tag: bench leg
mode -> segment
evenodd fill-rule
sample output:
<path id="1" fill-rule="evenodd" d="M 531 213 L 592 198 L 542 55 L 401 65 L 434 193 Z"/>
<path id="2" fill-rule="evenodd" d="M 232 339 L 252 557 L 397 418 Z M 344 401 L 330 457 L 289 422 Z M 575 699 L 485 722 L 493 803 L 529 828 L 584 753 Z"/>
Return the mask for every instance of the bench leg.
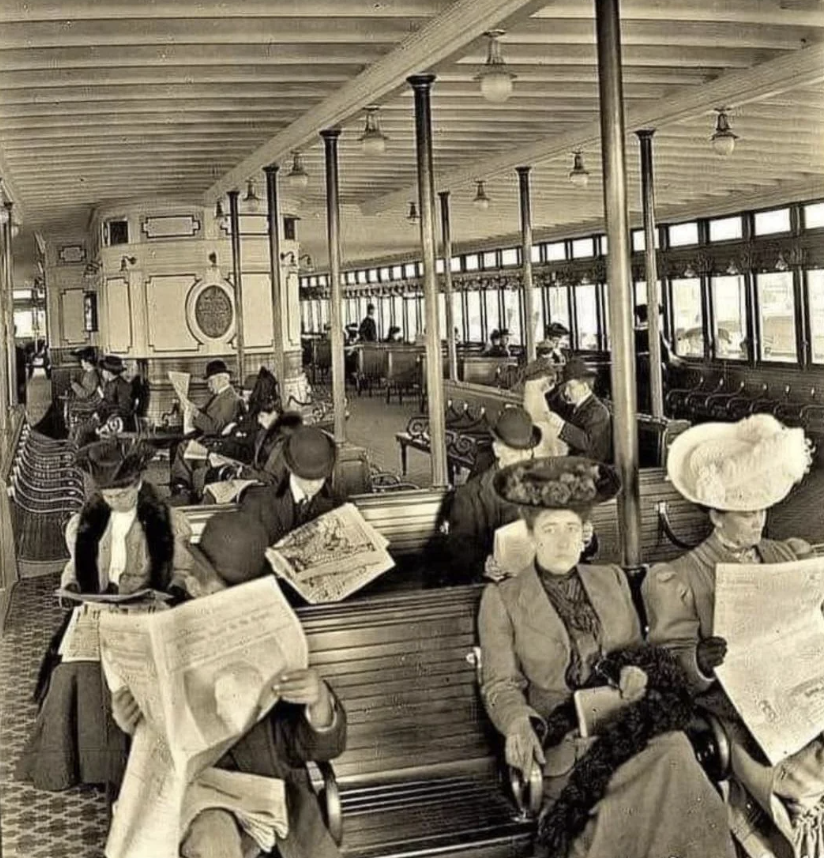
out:
<path id="1" fill-rule="evenodd" d="M 402 475 L 406 477 L 407 471 L 407 446 L 403 443 L 401 443 L 400 446 L 401 465 L 402 471 Z"/>

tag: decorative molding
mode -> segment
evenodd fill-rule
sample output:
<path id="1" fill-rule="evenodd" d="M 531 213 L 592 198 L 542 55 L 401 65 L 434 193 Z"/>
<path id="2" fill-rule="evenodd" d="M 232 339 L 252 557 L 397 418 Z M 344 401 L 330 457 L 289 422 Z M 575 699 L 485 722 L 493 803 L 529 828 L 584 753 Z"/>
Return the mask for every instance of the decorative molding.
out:
<path id="1" fill-rule="evenodd" d="M 80 244 L 59 245 L 57 257 L 58 259 L 58 264 L 65 265 L 72 265 L 86 262 L 87 258 L 86 247 Z"/>
<path id="2" fill-rule="evenodd" d="M 150 240 L 158 240 L 186 238 L 194 237 L 201 229 L 202 225 L 200 219 L 194 215 L 163 215 L 159 216 L 148 216 L 141 218 L 141 232 Z"/>
<path id="3" fill-rule="evenodd" d="M 268 216 L 266 212 L 261 213 L 247 214 L 240 213 L 239 218 L 240 236 L 253 236 L 268 237 Z M 228 217 L 219 225 L 219 230 L 229 238 L 231 235 L 231 223 Z"/>
<path id="4" fill-rule="evenodd" d="M 236 330 L 236 309 L 234 288 L 227 280 L 210 277 L 204 279 L 196 281 L 190 289 L 186 298 L 186 320 L 192 334 L 200 343 L 227 344 L 234 338 Z"/>

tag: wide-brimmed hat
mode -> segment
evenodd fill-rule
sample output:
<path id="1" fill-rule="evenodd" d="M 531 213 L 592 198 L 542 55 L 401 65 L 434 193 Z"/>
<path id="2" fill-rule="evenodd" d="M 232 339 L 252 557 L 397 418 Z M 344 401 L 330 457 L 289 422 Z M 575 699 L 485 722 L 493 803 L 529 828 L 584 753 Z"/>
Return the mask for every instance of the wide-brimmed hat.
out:
<path id="1" fill-rule="evenodd" d="M 204 378 L 207 379 L 219 374 L 230 374 L 229 370 L 225 362 L 221 359 L 217 359 L 208 362 L 206 366 L 206 370 Z"/>
<path id="2" fill-rule="evenodd" d="M 151 446 L 122 441 L 112 438 L 92 443 L 79 449 L 75 455 L 76 465 L 89 475 L 98 489 L 109 489 L 126 487 L 136 483 L 154 452 Z"/>
<path id="3" fill-rule="evenodd" d="M 508 447 L 515 449 L 531 449 L 539 444 L 542 436 L 540 428 L 534 425 L 531 416 L 524 408 L 518 406 L 503 409 L 491 431 L 494 437 Z"/>
<path id="4" fill-rule="evenodd" d="M 106 355 L 101 358 L 98 364 L 99 368 L 115 374 L 122 374 L 127 368 L 120 357 L 115 355 Z"/>
<path id="5" fill-rule="evenodd" d="M 284 445 L 283 455 L 287 468 L 297 476 L 306 479 L 319 479 L 329 477 L 333 471 L 336 460 L 336 448 L 334 442 L 330 436 L 318 428 L 310 426 L 302 426 L 289 436 Z"/>
<path id="6" fill-rule="evenodd" d="M 242 584 L 264 575 L 268 570 L 265 553 L 269 546 L 267 532 L 260 520 L 242 512 L 221 512 L 210 517 L 205 526 L 198 545 L 192 547 L 192 553 L 199 562 L 211 568 L 224 581 L 230 585 Z"/>
<path id="7" fill-rule="evenodd" d="M 582 358 L 573 357 L 563 366 L 562 375 L 562 379 L 563 383 L 573 380 L 591 380 L 597 376 L 597 370 L 589 365 Z"/>
<path id="8" fill-rule="evenodd" d="M 810 468 L 812 451 L 802 429 L 786 427 L 769 414 L 755 414 L 736 423 L 707 423 L 692 427 L 677 437 L 670 447 L 667 460 L 667 474 L 674 486 L 686 499 L 703 506 L 725 511 L 754 511 L 767 509 L 784 499 Z"/>
<path id="9" fill-rule="evenodd" d="M 493 487 L 499 497 L 506 501 L 520 506 L 538 508 L 584 510 L 612 499 L 617 495 L 621 488 L 620 478 L 612 467 L 584 457 L 567 456 L 563 457 L 547 457 L 530 460 L 503 468 L 494 476 Z"/>
<path id="10" fill-rule="evenodd" d="M 94 363 L 96 362 L 96 351 L 94 347 L 88 346 L 80 348 L 71 351 L 71 355 L 79 360 Z"/>
<path id="11" fill-rule="evenodd" d="M 562 324 L 557 322 L 553 322 L 545 328 L 545 335 L 547 338 L 556 337 L 561 337 L 569 335 L 569 330 Z"/>

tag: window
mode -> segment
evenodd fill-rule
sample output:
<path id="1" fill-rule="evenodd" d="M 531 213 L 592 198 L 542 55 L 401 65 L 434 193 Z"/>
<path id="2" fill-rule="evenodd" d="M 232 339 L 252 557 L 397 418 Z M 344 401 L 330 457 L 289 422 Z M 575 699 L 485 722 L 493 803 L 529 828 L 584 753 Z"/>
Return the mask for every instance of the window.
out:
<path id="1" fill-rule="evenodd" d="M 443 258 L 436 258 L 436 274 L 443 274 L 445 271 L 445 267 Z"/>
<path id="2" fill-rule="evenodd" d="M 391 273 L 391 269 L 388 267 L 381 268 L 379 273 L 380 275 L 380 280 L 384 282 L 390 281 L 392 278 Z"/>
<path id="3" fill-rule="evenodd" d="M 30 301 L 32 298 L 32 289 L 13 289 L 13 301 Z"/>
<path id="4" fill-rule="evenodd" d="M 685 357 L 704 357 L 703 311 L 701 300 L 701 282 L 698 277 L 672 280 L 672 305 L 674 329 L 674 349 L 676 354 Z"/>
<path id="5" fill-rule="evenodd" d="M 467 331 L 470 342 L 484 342 L 481 319 L 481 296 L 479 291 L 474 290 L 466 293 L 467 299 Z"/>
<path id="6" fill-rule="evenodd" d="M 441 340 L 445 340 L 447 337 L 445 300 L 445 294 L 439 291 L 438 296 L 439 330 L 439 335 Z"/>
<path id="7" fill-rule="evenodd" d="M 461 272 L 461 258 L 458 256 L 453 256 L 450 261 L 450 270 L 453 272 Z"/>
<path id="8" fill-rule="evenodd" d="M 592 257 L 594 254 L 594 242 L 592 237 L 584 239 L 579 239 L 572 241 L 572 257 L 575 258 Z"/>
<path id="9" fill-rule="evenodd" d="M 558 286 L 550 286 L 548 289 L 548 298 L 549 318 L 546 323 L 556 322 L 562 324 L 569 330 L 570 326 L 569 292 L 566 287 Z"/>
<path id="10" fill-rule="evenodd" d="M 760 321 L 760 359 L 764 361 L 797 361 L 795 318 L 795 305 L 792 272 L 773 272 L 756 275 L 755 279 Z"/>
<path id="11" fill-rule="evenodd" d="M 646 250 L 645 239 L 645 231 L 642 229 L 632 230 L 632 252 L 642 252 Z M 654 231 L 655 241 L 655 248 L 658 249 L 660 245 L 660 231 L 657 227 Z"/>
<path id="12" fill-rule="evenodd" d="M 392 309 L 391 318 L 391 325 L 399 327 L 403 331 L 404 327 L 403 310 L 404 300 L 402 295 L 393 295 L 391 305 Z"/>
<path id="13" fill-rule="evenodd" d="M 709 241 L 713 242 L 740 239 L 742 236 L 742 220 L 741 216 L 709 220 Z"/>
<path id="14" fill-rule="evenodd" d="M 396 265 L 391 267 L 391 280 L 401 280 L 403 277 L 403 266 L 400 265 Z"/>
<path id="15" fill-rule="evenodd" d="M 505 325 L 508 329 L 510 333 L 510 343 L 519 345 L 523 343 L 522 320 L 521 305 L 522 291 L 519 289 L 510 289 L 503 292 L 504 303 Z"/>
<path id="16" fill-rule="evenodd" d="M 319 285 L 325 287 L 329 285 L 328 275 L 324 274 L 320 275 L 318 279 Z"/>
<path id="17" fill-rule="evenodd" d="M 453 321 L 453 326 L 457 329 L 456 334 L 456 340 L 459 342 L 463 340 L 463 332 L 464 328 L 463 323 L 463 303 L 461 293 L 453 292 L 452 297 Z"/>
<path id="18" fill-rule="evenodd" d="M 366 284 L 368 281 L 367 271 L 363 270 L 357 272 L 357 284 Z"/>
<path id="19" fill-rule="evenodd" d="M 600 254 L 606 256 L 608 253 L 608 237 L 605 235 L 600 236 Z"/>
<path id="20" fill-rule="evenodd" d="M 698 243 L 698 226 L 697 222 L 689 222 L 685 223 L 671 225 L 668 227 L 669 233 L 669 246 L 676 247 L 690 245 Z"/>
<path id="21" fill-rule="evenodd" d="M 541 261 L 540 245 L 532 245 L 531 250 L 531 254 L 530 258 L 533 263 L 537 263 Z M 508 264 L 505 261 L 504 264 Z"/>
<path id="22" fill-rule="evenodd" d="M 785 232 L 789 232 L 791 228 L 790 219 L 790 212 L 789 208 L 785 208 L 755 213 L 754 219 L 755 235 L 758 236 Z"/>
<path id="23" fill-rule="evenodd" d="M 497 254 L 495 251 L 490 251 L 482 253 L 482 265 L 485 270 L 493 269 L 498 267 Z"/>
<path id="24" fill-rule="evenodd" d="M 329 318 L 330 314 L 329 307 L 329 300 L 325 299 L 321 299 L 319 303 L 320 305 L 320 313 L 321 331 L 329 322 Z"/>
<path id="25" fill-rule="evenodd" d="M 711 293 L 714 312 L 714 327 L 713 331 L 714 351 L 716 357 L 727 360 L 746 360 L 748 356 L 747 342 L 746 305 L 746 289 L 744 276 L 720 276 L 711 278 Z"/>
<path id="26" fill-rule="evenodd" d="M 474 271 L 478 270 L 479 266 L 479 259 L 477 254 L 472 254 L 464 257 L 465 269 L 467 271 Z"/>
<path id="27" fill-rule="evenodd" d="M 316 276 L 312 276 L 308 278 L 308 284 L 306 284 L 310 287 L 314 287 L 317 286 L 317 278 Z"/>
<path id="28" fill-rule="evenodd" d="M 391 316 L 392 310 L 392 300 L 391 296 L 380 296 L 375 302 L 377 305 L 377 317 L 376 321 L 379 341 L 385 339 L 388 334 L 388 330 L 392 322 Z"/>
<path id="29" fill-rule="evenodd" d="M 406 336 L 409 341 L 414 341 L 418 331 L 417 312 L 417 296 L 405 296 L 404 301 L 406 317 Z"/>
<path id="30" fill-rule="evenodd" d="M 647 296 L 647 286 L 646 281 L 636 281 L 634 284 L 634 306 L 643 305 L 647 304 L 648 301 Z"/>
<path id="31" fill-rule="evenodd" d="M 598 350 L 598 338 L 597 289 L 595 284 L 579 285 L 574 289 L 576 306 L 576 311 L 578 326 L 578 348 L 584 350 Z"/>
<path id="32" fill-rule="evenodd" d="M 349 271 L 351 272 L 346 272 L 345 277 L 345 283 L 348 285 L 353 285 L 357 283 L 356 274 L 357 273 Z"/>
<path id="33" fill-rule="evenodd" d="M 558 261 L 566 259 L 566 249 L 565 242 L 561 241 L 544 245 L 545 253 L 545 257 L 547 261 Z"/>
<path id="34" fill-rule="evenodd" d="M 483 298 L 486 315 L 487 331 L 486 333 L 487 339 L 493 330 L 499 329 L 503 326 L 500 317 L 498 298 L 499 294 L 498 289 L 488 289 L 483 292 Z"/>
<path id="35" fill-rule="evenodd" d="M 806 271 L 810 318 L 812 358 L 813 363 L 824 363 L 824 268 Z"/>
<path id="36" fill-rule="evenodd" d="M 520 248 L 509 248 L 502 251 L 501 256 L 501 262 L 502 266 L 517 266 L 520 262 Z M 535 261 L 534 257 L 535 245 L 532 248 L 533 255 L 531 257 L 533 262 Z"/>
<path id="37" fill-rule="evenodd" d="M 104 246 L 111 246 L 129 244 L 129 225 L 127 220 L 123 219 L 112 220 L 105 221 L 103 225 L 103 242 Z"/>
<path id="38" fill-rule="evenodd" d="M 803 208 L 804 217 L 804 225 L 806 229 L 820 228 L 824 227 L 824 202 L 807 205 Z"/>
<path id="39" fill-rule="evenodd" d="M 406 278 L 414 278 L 417 272 L 417 268 L 415 263 L 408 263 L 403 265 L 403 276 Z"/>
<path id="40" fill-rule="evenodd" d="M 369 269 L 367 273 L 367 278 L 369 283 L 375 283 L 379 282 L 379 277 L 377 269 Z"/>

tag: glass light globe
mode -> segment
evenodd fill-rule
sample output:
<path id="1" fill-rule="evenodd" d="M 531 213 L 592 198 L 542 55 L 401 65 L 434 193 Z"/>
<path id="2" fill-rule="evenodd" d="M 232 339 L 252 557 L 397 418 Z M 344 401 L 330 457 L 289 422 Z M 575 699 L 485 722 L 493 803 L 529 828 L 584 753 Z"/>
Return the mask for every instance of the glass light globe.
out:
<path id="1" fill-rule="evenodd" d="M 586 171 L 582 171 L 573 169 L 569 174 L 569 178 L 572 183 L 578 187 L 585 187 L 588 185 L 589 175 Z"/>
<path id="2" fill-rule="evenodd" d="M 378 130 L 366 130 L 360 139 L 361 141 L 362 153 L 369 155 L 379 155 L 384 153 L 386 148 L 386 137 Z"/>
<path id="3" fill-rule="evenodd" d="M 488 209 L 490 204 L 490 200 L 486 197 L 477 197 L 473 200 L 473 204 L 476 209 L 484 211 Z"/>
<path id="4" fill-rule="evenodd" d="M 480 86 L 483 97 L 488 101 L 494 103 L 501 103 L 506 102 L 512 93 L 513 87 L 513 76 L 510 72 L 493 67 L 480 73 Z"/>
<path id="5" fill-rule="evenodd" d="M 727 157 L 732 154 L 735 147 L 736 136 L 728 132 L 720 132 L 713 135 L 712 141 L 713 150 L 721 157 Z"/>
<path id="6" fill-rule="evenodd" d="M 287 176 L 287 182 L 290 188 L 297 190 L 305 189 L 308 186 L 309 180 L 308 174 L 302 170 L 297 171 L 293 169 Z"/>
<path id="7" fill-rule="evenodd" d="M 20 230 L 19 224 L 13 223 L 11 227 L 11 234 L 12 238 L 16 238 L 19 234 Z"/>
<path id="8" fill-rule="evenodd" d="M 4 206 L 0 205 L 0 224 L 4 224 L 8 223 L 9 219 L 9 212 Z"/>

